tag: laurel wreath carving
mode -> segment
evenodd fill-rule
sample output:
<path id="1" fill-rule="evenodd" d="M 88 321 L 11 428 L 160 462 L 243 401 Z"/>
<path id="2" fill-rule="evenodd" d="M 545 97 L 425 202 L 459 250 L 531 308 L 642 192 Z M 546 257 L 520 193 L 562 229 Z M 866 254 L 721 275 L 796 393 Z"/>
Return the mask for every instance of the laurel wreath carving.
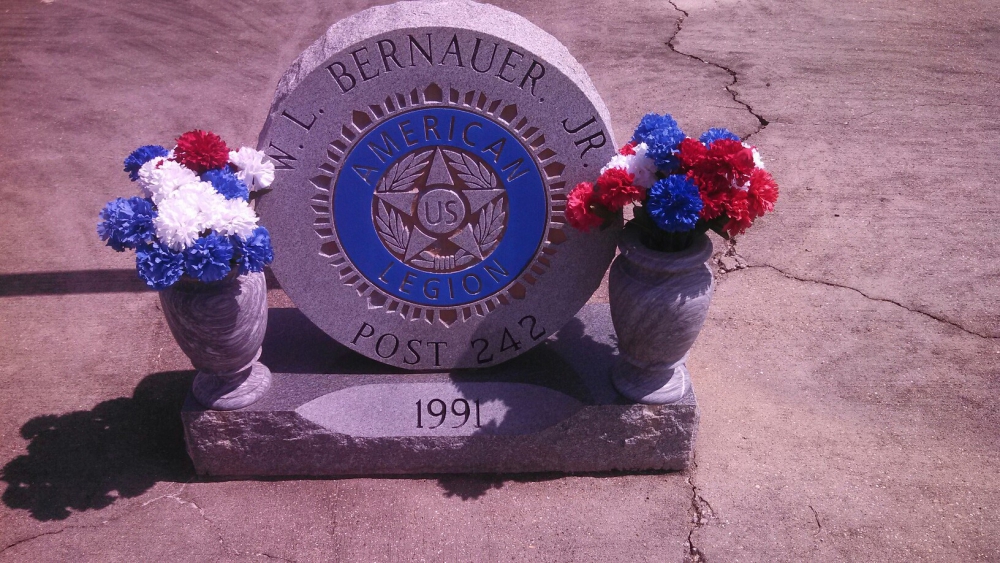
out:
<path id="1" fill-rule="evenodd" d="M 376 192 L 382 193 L 410 191 L 427 166 L 435 149 L 429 149 L 408 156 L 389 168 L 377 185 Z M 378 202 L 375 223 L 379 236 L 388 248 L 398 254 L 405 254 L 412 230 L 404 222 L 403 215 L 383 201 Z M 503 199 L 490 203 L 480 211 L 473 227 L 473 235 L 481 255 L 486 255 L 495 248 L 504 229 L 505 212 Z M 442 150 L 451 167 L 459 178 L 463 180 L 469 189 L 498 189 L 498 178 L 484 165 L 477 162 L 470 156 L 456 151 Z M 415 266 L 436 271 L 442 271 L 464 266 L 476 261 L 476 256 L 463 249 L 459 249 L 452 255 L 440 256 L 426 250 L 411 258 L 408 262 Z"/>
<path id="2" fill-rule="evenodd" d="M 411 154 L 395 164 L 384 174 L 375 191 L 382 193 L 389 192 L 402 192 L 409 191 L 430 161 L 430 156 L 434 153 L 434 148 L 421 152 Z"/>
<path id="3" fill-rule="evenodd" d="M 383 202 L 379 201 L 376 221 L 376 225 L 383 242 L 393 251 L 400 254 L 404 254 L 409 240 L 410 232 L 404 223 L 398 212 L 388 206 Z"/>
<path id="4" fill-rule="evenodd" d="M 497 244 L 500 235 L 503 229 L 505 214 L 503 210 L 503 201 L 499 202 L 491 202 L 480 211 L 477 222 L 473 228 L 473 234 L 476 241 L 480 248 L 481 253 L 486 254 Z"/>
<path id="5" fill-rule="evenodd" d="M 444 150 L 443 152 L 451 160 L 450 164 L 462 180 L 466 182 L 469 187 L 473 189 L 495 189 L 497 186 L 497 180 L 495 176 L 485 165 L 477 163 L 469 156 L 465 154 L 452 151 Z"/>

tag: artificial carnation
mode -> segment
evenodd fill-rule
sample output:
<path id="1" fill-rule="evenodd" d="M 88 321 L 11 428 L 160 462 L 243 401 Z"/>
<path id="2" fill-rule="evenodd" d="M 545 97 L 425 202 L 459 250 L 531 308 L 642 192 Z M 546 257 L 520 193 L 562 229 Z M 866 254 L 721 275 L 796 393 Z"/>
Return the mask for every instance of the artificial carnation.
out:
<path id="1" fill-rule="evenodd" d="M 730 236 L 742 234 L 745 230 L 751 226 L 754 218 L 750 211 L 749 206 L 748 191 L 734 190 L 730 195 L 726 203 L 726 216 L 728 220 L 722 229 Z"/>
<path id="2" fill-rule="evenodd" d="M 724 139 L 739 141 L 739 137 L 727 129 L 723 128 L 711 128 L 705 132 L 700 136 L 699 141 L 709 148 L 715 140 Z"/>
<path id="3" fill-rule="evenodd" d="M 627 156 L 636 154 L 635 148 L 639 143 L 635 141 L 631 141 L 621 147 L 618 152 L 619 155 Z"/>
<path id="4" fill-rule="evenodd" d="M 764 169 L 756 168 L 751 175 L 747 192 L 748 211 L 753 218 L 759 217 L 773 210 L 776 201 L 778 197 L 778 187 L 772 176 Z"/>
<path id="5" fill-rule="evenodd" d="M 675 174 L 657 182 L 647 191 L 647 198 L 644 206 L 647 212 L 659 228 L 667 232 L 681 232 L 693 230 L 699 218 L 702 207 L 702 203 L 697 186 L 685 176 L 680 174 Z"/>
<path id="6" fill-rule="evenodd" d="M 236 175 L 227 169 L 214 169 L 206 172 L 201 175 L 202 180 L 210 183 L 215 189 L 219 193 L 227 199 L 238 199 L 247 200 L 249 197 L 249 191 L 245 183 L 239 179 Z"/>
<path id="7" fill-rule="evenodd" d="M 616 212 L 622 209 L 627 204 L 636 202 L 641 200 L 643 192 L 633 184 L 634 175 L 620 168 L 611 168 L 602 172 L 597 180 L 595 188 L 596 194 L 596 201 L 612 212 Z"/>
<path id="8" fill-rule="evenodd" d="M 109 202 L 100 213 L 100 218 L 104 220 L 96 227 L 101 240 L 107 241 L 107 245 L 119 252 L 129 249 L 133 249 L 151 238 L 154 234 L 153 218 L 155 213 L 149 200 L 137 197 L 127 198 L 118 198 Z"/>
<path id="9" fill-rule="evenodd" d="M 267 159 L 265 153 L 248 147 L 243 147 L 236 151 L 230 151 L 229 156 L 229 162 L 237 169 L 236 176 L 247 185 L 254 189 L 261 188 L 267 188 L 275 179 L 275 168 L 273 162 Z"/>
<path id="10" fill-rule="evenodd" d="M 231 238 L 236 251 L 236 259 L 240 274 L 263 271 L 264 266 L 271 263 L 274 257 L 269 233 L 265 227 L 261 226 L 254 229 L 250 235 L 246 238 L 235 236 Z"/>
<path id="11" fill-rule="evenodd" d="M 202 181 L 195 181 L 180 187 L 172 193 L 168 199 L 182 201 L 196 210 L 205 229 L 211 228 L 210 224 L 216 221 L 223 213 L 226 198 L 216 190 L 214 186 L 208 182 Z"/>
<path id="12" fill-rule="evenodd" d="M 597 227 L 603 224 L 604 220 L 593 211 L 592 206 L 596 201 L 594 186 L 588 182 L 581 182 L 574 187 L 569 194 L 566 211 L 566 217 L 571 226 L 588 233 L 592 228 Z"/>
<path id="13" fill-rule="evenodd" d="M 162 244 L 154 241 L 138 246 L 136 253 L 137 270 L 140 277 L 153 289 L 161 290 L 174 284 L 184 274 L 184 255 L 179 252 L 174 252 Z"/>
<path id="14" fill-rule="evenodd" d="M 200 281 L 207 282 L 220 281 L 231 271 L 230 261 L 234 254 L 234 247 L 229 238 L 213 233 L 198 239 L 184 251 L 184 262 L 187 273 Z"/>
<path id="15" fill-rule="evenodd" d="M 218 210 L 218 214 L 213 216 L 206 226 L 218 232 L 223 235 L 230 236 L 234 235 L 246 238 L 250 236 L 257 227 L 258 218 L 253 209 L 249 207 L 248 202 L 238 199 L 225 200 L 224 198 Z"/>
<path id="16" fill-rule="evenodd" d="M 166 157 L 155 157 L 142 165 L 137 172 L 137 180 L 141 190 L 148 198 L 150 194 L 148 187 L 154 180 L 155 172 L 169 159 Z"/>
<path id="17" fill-rule="evenodd" d="M 201 174 L 211 169 L 221 168 L 229 162 L 229 149 L 221 138 L 213 133 L 199 130 L 194 130 L 183 134 L 177 140 L 177 144 L 174 150 L 174 158 L 183 165 L 197 173 Z"/>
<path id="18" fill-rule="evenodd" d="M 168 152 L 164 147 L 157 145 L 146 145 L 138 148 L 131 153 L 124 161 L 124 171 L 128 173 L 131 181 L 137 181 L 139 170 L 143 165 L 154 158 L 167 156 Z"/>
<path id="19" fill-rule="evenodd" d="M 174 200 L 165 200 L 158 208 L 158 214 L 154 221 L 156 236 L 164 245 L 175 251 L 182 251 L 192 244 L 199 236 L 202 230 L 198 214 L 196 209 L 186 205 L 180 204 Z"/>
<path id="20" fill-rule="evenodd" d="M 650 113 L 643 117 L 631 140 L 647 144 L 646 156 L 652 159 L 663 173 L 669 174 L 675 171 L 679 163 L 676 155 L 679 145 L 686 137 L 674 119 L 669 115 L 661 115 Z"/>
<path id="21" fill-rule="evenodd" d="M 699 141 L 692 138 L 686 138 L 679 144 L 678 151 L 678 158 L 680 163 L 681 169 L 685 171 L 689 169 L 706 158 L 708 153 L 707 147 Z"/>
<path id="22" fill-rule="evenodd" d="M 192 171 L 177 162 L 159 157 L 149 161 L 139 169 L 139 185 L 143 193 L 157 205 L 180 187 L 198 181 L 198 176 Z"/>
<path id="23" fill-rule="evenodd" d="M 207 182 L 193 182 L 180 187 L 158 204 L 158 214 L 154 222 L 157 238 L 174 251 L 184 250 L 198 239 L 202 231 L 213 228 L 215 223 L 224 222 L 228 217 L 226 207 L 227 200 Z M 233 200 L 239 203 L 245 203 L 239 200 Z"/>

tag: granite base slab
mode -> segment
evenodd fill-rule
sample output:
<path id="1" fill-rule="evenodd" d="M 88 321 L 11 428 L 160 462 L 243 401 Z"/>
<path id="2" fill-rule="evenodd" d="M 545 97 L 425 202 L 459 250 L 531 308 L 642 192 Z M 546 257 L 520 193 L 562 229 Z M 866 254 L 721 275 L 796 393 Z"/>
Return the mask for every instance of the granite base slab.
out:
<path id="1" fill-rule="evenodd" d="M 294 309 L 272 309 L 263 360 L 274 371 L 271 391 L 257 403 L 236 411 L 207 411 L 189 395 L 182 412 L 188 451 L 199 474 L 229 477 L 296 476 L 339 476 L 459 473 L 597 472 L 606 471 L 679 470 L 687 467 L 693 448 L 699 415 L 693 391 L 671 406 L 632 404 L 615 392 L 609 377 L 615 358 L 614 333 L 607 304 L 586 305 L 569 324 L 540 346 L 504 364 L 480 371 L 461 370 L 439 373 L 408 373 L 373 362 L 333 342 Z"/>

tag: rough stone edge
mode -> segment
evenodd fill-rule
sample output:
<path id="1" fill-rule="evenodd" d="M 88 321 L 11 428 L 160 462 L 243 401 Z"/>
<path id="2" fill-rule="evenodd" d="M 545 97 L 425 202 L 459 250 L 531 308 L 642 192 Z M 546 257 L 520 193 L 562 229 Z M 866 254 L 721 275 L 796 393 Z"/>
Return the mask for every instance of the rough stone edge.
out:
<path id="1" fill-rule="evenodd" d="M 700 419 L 700 410 L 692 389 L 680 402 L 670 405 L 644 405 L 636 404 L 590 405 L 568 419 L 542 431 L 524 436 L 406 437 L 360 438 L 330 432 L 290 410 L 217 412 L 185 409 L 182 415 L 188 452 L 199 474 L 222 478 L 285 477 L 351 477 L 373 475 L 572 473 L 656 471 L 677 471 L 686 469 L 692 461 Z M 539 448 L 548 449 L 548 455 L 516 457 L 509 454 L 529 454 Z M 624 436 L 630 428 L 636 432 Z"/>
<path id="2" fill-rule="evenodd" d="M 456 27 L 456 22 L 462 22 L 462 28 L 494 36 L 519 45 L 544 59 L 577 85 L 594 106 L 607 129 L 609 139 L 614 140 L 609 111 L 583 67 L 559 40 L 522 16 L 487 4 L 482 4 L 468 0 L 407 0 L 392 4 L 369 8 L 339 21 L 328 28 L 327 32 L 300 54 L 279 80 L 266 121 L 259 136 L 258 145 L 266 138 L 279 107 L 287 96 L 312 72 L 323 66 L 328 59 L 348 47 L 369 37 L 400 29 L 427 27 Z"/>

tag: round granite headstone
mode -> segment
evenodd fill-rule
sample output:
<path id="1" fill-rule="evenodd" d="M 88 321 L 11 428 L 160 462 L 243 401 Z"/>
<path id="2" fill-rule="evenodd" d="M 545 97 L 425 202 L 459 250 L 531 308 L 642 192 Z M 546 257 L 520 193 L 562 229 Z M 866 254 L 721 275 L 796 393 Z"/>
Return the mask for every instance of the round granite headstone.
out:
<path id="1" fill-rule="evenodd" d="M 562 328 L 596 290 L 614 254 L 616 229 L 580 233 L 566 224 L 567 193 L 580 181 L 592 180 L 615 150 L 607 110 L 581 66 L 557 40 L 518 15 L 484 4 L 453 0 L 404 2 L 370 9 L 335 24 L 295 61 L 281 80 L 258 146 L 276 162 L 276 180 L 259 204 L 262 222 L 271 230 L 276 257 L 272 270 L 291 299 L 318 326 L 347 347 L 387 364 L 421 370 L 490 366 L 521 354 Z"/>

